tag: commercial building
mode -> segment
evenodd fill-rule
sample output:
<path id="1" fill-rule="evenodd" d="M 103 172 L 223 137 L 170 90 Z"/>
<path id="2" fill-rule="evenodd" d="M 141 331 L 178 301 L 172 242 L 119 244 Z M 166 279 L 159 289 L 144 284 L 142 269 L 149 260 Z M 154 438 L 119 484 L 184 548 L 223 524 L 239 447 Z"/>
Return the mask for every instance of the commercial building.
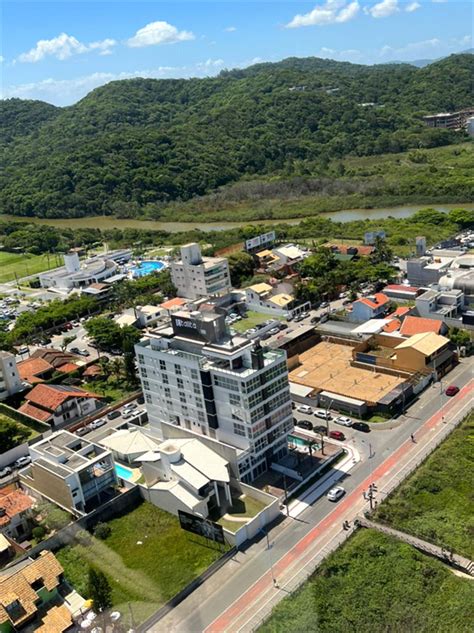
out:
<path id="1" fill-rule="evenodd" d="M 413 371 L 419 371 L 427 369 L 442 375 L 452 367 L 455 360 L 454 355 L 449 346 L 449 339 L 432 332 L 424 332 L 412 336 L 402 342 L 395 347 L 395 356 L 396 366 L 402 369 L 407 369 Z"/>
<path id="2" fill-rule="evenodd" d="M 203 257 L 199 245 L 194 242 L 181 247 L 181 258 L 171 263 L 171 278 L 179 296 L 194 300 L 201 298 L 228 293 L 231 288 L 229 269 L 227 259 L 222 257 Z"/>
<path id="3" fill-rule="evenodd" d="M 460 290 L 448 290 L 444 291 L 428 290 L 417 297 L 415 304 L 419 315 L 428 319 L 442 320 L 447 318 L 452 319 L 459 317 L 464 306 L 464 293 Z"/>
<path id="4" fill-rule="evenodd" d="M 426 287 L 432 284 L 437 284 L 442 276 L 446 274 L 453 260 L 453 257 L 435 257 L 425 256 L 420 258 L 411 259 L 407 261 L 407 278 L 411 286 L 419 287 L 422 286 Z"/>
<path id="5" fill-rule="evenodd" d="M 225 325 L 225 317 L 211 312 L 176 313 L 171 316 L 171 325 L 151 331 L 135 348 L 151 428 L 161 440 L 178 436 L 172 431 L 177 428 L 185 430 L 183 435 L 213 439 L 219 453 L 219 444 L 226 445 L 234 455 L 239 477 L 245 482 L 249 482 L 268 469 L 271 463 L 287 453 L 287 436 L 293 425 L 285 351 L 262 348 L 259 344 L 238 336 L 231 337 Z"/>
<path id="6" fill-rule="evenodd" d="M 74 387 L 64 385 L 38 384 L 26 395 L 26 402 L 19 408 L 19 412 L 23 413 L 42 422 L 48 423 L 55 427 L 63 423 L 74 421 L 92 413 L 100 407 L 102 396 Z"/>
<path id="7" fill-rule="evenodd" d="M 467 127 L 469 118 L 474 115 L 474 108 L 467 108 L 456 112 L 440 113 L 432 115 L 423 116 L 423 120 L 429 127 L 436 128 L 443 128 L 456 130 L 460 130 Z"/>
<path id="8" fill-rule="evenodd" d="M 20 481 L 25 488 L 52 501 L 71 513 L 80 516 L 89 511 L 99 503 L 112 498 L 117 480 L 111 452 L 99 445 L 86 440 L 66 431 L 60 431 L 38 442 L 30 447 L 31 464 L 20 472 Z"/>
<path id="9" fill-rule="evenodd" d="M 0 351 L 0 401 L 4 400 L 10 396 L 24 389 L 25 387 L 19 373 L 14 354 L 4 351 Z"/>
<path id="10" fill-rule="evenodd" d="M 119 250 L 95 256 L 86 260 L 81 263 L 77 251 L 72 251 L 64 255 L 64 267 L 59 268 L 39 274 L 40 283 L 42 287 L 56 289 L 63 292 L 75 289 L 87 288 L 92 284 L 96 284 L 113 277 L 120 271 L 120 265 L 131 259 L 131 250 Z"/>
<path id="11" fill-rule="evenodd" d="M 28 559 L 0 572 L 0 631 L 8 633 L 20 630 L 29 625 L 36 633 L 62 633 L 68 630 L 73 624 L 70 611 L 63 603 L 60 591 L 63 580 L 63 568 L 51 551 L 43 551 L 36 560 Z"/>

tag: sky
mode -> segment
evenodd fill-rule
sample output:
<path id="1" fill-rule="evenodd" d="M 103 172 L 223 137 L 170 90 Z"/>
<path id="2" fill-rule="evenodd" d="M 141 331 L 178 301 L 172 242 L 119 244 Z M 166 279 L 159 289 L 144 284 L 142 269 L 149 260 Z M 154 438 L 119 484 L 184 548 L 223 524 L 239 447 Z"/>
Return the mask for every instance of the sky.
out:
<path id="1" fill-rule="evenodd" d="M 162 1 L 62 0 L 54 1 L 3 1 L 1 11 L 2 32 L 0 53 L 1 96 L 43 100 L 61 106 L 74 104 L 91 90 L 112 80 L 134 77 L 170 78 L 214 76 L 224 69 L 249 66 L 254 63 L 278 61 L 290 56 L 304 57 L 313 56 L 369 64 L 437 58 L 472 47 L 473 6 L 471 2 L 452 0 L 322 0 L 315 2 L 254 0 L 249 2 L 221 0 L 210 2 L 195 0 L 167 2 Z"/>

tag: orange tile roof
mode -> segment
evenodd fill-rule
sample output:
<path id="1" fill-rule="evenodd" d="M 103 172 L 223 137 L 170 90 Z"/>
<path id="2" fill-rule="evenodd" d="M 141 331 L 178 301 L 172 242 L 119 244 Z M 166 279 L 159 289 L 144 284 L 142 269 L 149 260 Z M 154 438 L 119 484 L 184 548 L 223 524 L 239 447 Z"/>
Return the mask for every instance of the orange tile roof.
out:
<path id="1" fill-rule="evenodd" d="M 433 332 L 439 334 L 441 328 L 442 322 L 437 320 L 411 316 L 407 316 L 404 320 L 400 329 L 400 333 L 405 336 L 411 336 L 422 333 Z"/>
<path id="2" fill-rule="evenodd" d="M 10 623 L 17 627 L 21 625 L 37 613 L 37 607 L 35 603 L 38 599 L 38 595 L 31 585 L 36 581 L 41 580 L 48 591 L 55 589 L 60 583 L 60 576 L 63 572 L 63 568 L 50 551 L 43 551 L 38 558 L 19 570 L 8 575 L 0 575 L 0 624 Z M 17 600 L 21 606 L 20 617 L 13 621 L 5 608 Z"/>
<path id="3" fill-rule="evenodd" d="M 161 307 L 165 309 L 169 309 L 173 307 L 178 307 L 182 306 L 187 303 L 187 300 L 177 297 L 169 300 L 161 304 Z"/>
<path id="4" fill-rule="evenodd" d="M 52 416 L 52 412 L 46 411 L 28 403 L 25 403 L 19 407 L 18 411 L 37 420 L 45 422 L 49 421 Z"/>
<path id="5" fill-rule="evenodd" d="M 389 302 L 391 300 L 387 296 L 382 293 L 376 293 L 372 296 L 375 301 L 370 298 L 366 297 L 359 299 L 358 301 L 372 308 L 376 308 Z"/>
<path id="6" fill-rule="evenodd" d="M 66 401 L 71 398 L 83 397 L 88 398 L 101 398 L 103 397 L 93 393 L 76 387 L 61 385 L 53 385 L 39 384 L 32 389 L 26 397 L 28 404 L 53 412 Z"/>
<path id="7" fill-rule="evenodd" d="M 45 360 L 49 363 L 55 368 L 57 368 L 64 364 L 68 362 L 75 362 L 79 360 L 79 357 L 67 351 L 63 352 L 57 349 L 53 348 L 37 348 L 30 358 L 41 358 Z"/>
<path id="8" fill-rule="evenodd" d="M 420 289 L 416 287 L 413 287 L 402 284 L 387 284 L 389 285 L 385 286 L 384 290 L 389 290 L 405 292 L 412 294 L 416 294 L 418 293 Z"/>
<path id="9" fill-rule="evenodd" d="M 411 307 L 401 306 L 397 307 L 395 311 L 388 316 L 387 318 L 401 316 L 405 316 L 408 312 L 409 314 Z"/>
<path id="10" fill-rule="evenodd" d="M 43 618 L 42 621 L 42 625 L 36 629 L 37 633 L 62 633 L 68 629 L 72 624 L 71 614 L 66 606 L 64 604 L 59 606 L 53 606 Z"/>
<path id="11" fill-rule="evenodd" d="M 19 489 L 18 489 L 4 495 L 0 495 L 0 509 L 3 509 L 4 514 L 0 515 L 0 526 L 5 526 L 10 522 L 13 517 L 27 510 L 33 506 L 34 502 L 28 495 Z"/>
<path id="12" fill-rule="evenodd" d="M 97 365 L 93 364 L 93 365 L 88 366 L 82 375 L 87 377 L 90 376 L 97 376 L 101 374 L 102 373 L 102 369 Z"/>
<path id="13" fill-rule="evenodd" d="M 399 328 L 401 323 L 399 319 L 393 318 L 388 324 L 384 326 L 383 331 L 387 333 L 396 332 Z"/>
<path id="14" fill-rule="evenodd" d="M 63 373 L 71 373 L 79 369 L 79 366 L 74 363 L 68 362 L 63 365 L 57 368 L 57 371 Z"/>
<path id="15" fill-rule="evenodd" d="M 44 359 L 39 357 L 37 358 L 30 358 L 19 362 L 17 365 L 20 377 L 24 380 L 31 383 L 42 382 L 40 375 L 49 371 L 52 372 L 54 368 L 51 364 Z"/>

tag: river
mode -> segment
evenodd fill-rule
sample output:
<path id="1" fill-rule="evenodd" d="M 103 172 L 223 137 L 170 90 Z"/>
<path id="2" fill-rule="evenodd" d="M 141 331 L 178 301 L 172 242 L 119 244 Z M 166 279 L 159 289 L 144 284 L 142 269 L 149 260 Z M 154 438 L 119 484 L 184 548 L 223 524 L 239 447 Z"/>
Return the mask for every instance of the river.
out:
<path id="1" fill-rule="evenodd" d="M 244 224 L 263 225 L 268 225 L 280 223 L 297 224 L 306 218 L 295 218 L 254 221 L 248 220 L 237 222 L 229 222 L 225 221 L 209 223 L 201 222 L 173 222 L 131 219 L 118 219 L 112 216 L 91 216 L 80 218 L 58 219 L 31 218 L 9 215 L 0 215 L 0 220 L 22 220 L 41 225 L 49 225 L 66 228 L 92 228 L 107 229 L 118 228 L 122 229 L 127 228 L 161 230 L 173 233 L 198 229 L 203 231 L 220 230 L 237 227 Z M 341 222 L 345 222 L 368 219 L 378 219 L 390 217 L 399 218 L 408 218 L 421 208 L 430 207 L 446 213 L 454 208 L 460 208 L 474 210 L 474 203 L 458 203 L 456 204 L 425 204 L 384 208 L 342 210 L 337 212 L 321 213 L 321 217 L 327 218 Z"/>

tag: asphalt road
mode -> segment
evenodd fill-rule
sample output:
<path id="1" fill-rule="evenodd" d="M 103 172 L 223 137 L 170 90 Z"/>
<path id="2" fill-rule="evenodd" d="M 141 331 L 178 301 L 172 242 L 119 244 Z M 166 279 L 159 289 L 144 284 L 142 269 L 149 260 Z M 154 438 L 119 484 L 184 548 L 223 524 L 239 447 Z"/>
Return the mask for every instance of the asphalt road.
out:
<path id="1" fill-rule="evenodd" d="M 314 527 L 325 520 L 336 506 L 327 500 L 324 494 L 295 519 L 285 519 L 269 533 L 271 546 L 268 550 L 264 538 L 235 557 L 157 624 L 147 630 L 156 632 L 197 633 L 206 629 L 219 630 L 212 623 L 230 608 L 248 590 L 252 587 L 286 554 L 311 532 Z M 399 420 L 400 425 L 390 430 L 375 430 L 368 434 L 347 430 L 347 442 L 358 449 L 362 458 L 348 474 L 344 474 L 341 482 L 348 495 L 355 490 L 390 456 L 409 440 L 412 433 L 416 439 L 417 430 L 450 400 L 441 387 L 439 382 L 424 392 Z M 472 377 L 472 360 L 467 359 L 449 374 L 449 383 L 461 387 L 469 383 Z M 369 458 L 369 443 L 371 449 Z"/>

